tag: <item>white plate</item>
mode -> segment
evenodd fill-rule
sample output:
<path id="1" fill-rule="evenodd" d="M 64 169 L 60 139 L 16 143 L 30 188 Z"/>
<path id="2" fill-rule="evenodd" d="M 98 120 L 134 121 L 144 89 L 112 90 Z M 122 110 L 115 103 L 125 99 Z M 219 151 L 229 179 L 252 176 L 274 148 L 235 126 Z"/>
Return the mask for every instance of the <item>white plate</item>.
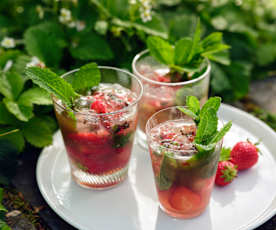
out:
<path id="1" fill-rule="evenodd" d="M 249 170 L 239 173 L 238 178 L 229 186 L 221 188 L 215 188 L 208 208 L 201 216 L 190 220 L 182 220 L 170 218 L 159 209 L 154 184 L 149 154 L 136 145 L 133 150 L 128 179 L 117 187 L 104 191 L 93 191 L 81 188 L 74 183 L 70 176 L 70 171 L 60 131 L 55 135 L 53 145 L 44 149 L 40 156 L 37 166 L 37 181 L 42 195 L 55 212 L 76 228 L 83 230 L 164 230 L 172 229 L 177 230 L 193 230 L 198 229 L 211 230 L 243 230 L 252 229 L 260 225 L 276 214 L 276 133 L 261 121 L 242 111 L 227 105 L 222 105 L 220 111 L 220 118 L 226 121 L 233 120 L 233 127 L 224 139 L 224 146 L 231 146 L 238 141 L 249 138 L 254 142 L 260 139 L 262 143 L 259 147 L 262 152 L 258 164 Z"/>

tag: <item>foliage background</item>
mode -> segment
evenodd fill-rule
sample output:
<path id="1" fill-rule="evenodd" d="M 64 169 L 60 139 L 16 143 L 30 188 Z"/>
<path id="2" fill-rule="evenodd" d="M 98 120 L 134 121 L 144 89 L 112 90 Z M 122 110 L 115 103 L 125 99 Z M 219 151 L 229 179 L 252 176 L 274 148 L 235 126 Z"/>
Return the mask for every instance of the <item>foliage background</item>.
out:
<path id="1" fill-rule="evenodd" d="M 214 31 L 224 31 L 224 41 L 231 46 L 230 54 L 231 64 L 227 66 L 212 64 L 211 94 L 222 96 L 224 101 L 233 101 L 241 99 L 247 94 L 250 81 L 256 79 L 262 79 L 276 74 L 276 0 L 157 0 L 153 1 L 143 0 L 0 0 L 0 6 L 0 75 L 0 139 L 7 141 L 20 152 L 29 144 L 38 147 L 43 147 L 51 143 L 53 133 L 57 128 L 52 109 L 50 96 L 44 91 L 38 88 L 24 78 L 23 71 L 27 64 L 45 65 L 60 74 L 68 70 L 76 68 L 90 61 L 95 61 L 101 65 L 110 65 L 130 69 L 132 59 L 139 52 L 145 49 L 145 41 L 148 35 L 156 35 L 173 41 L 193 33 L 196 18 L 200 16 L 205 36 Z M 0 172 L 0 183 L 5 184 L 11 173 Z M 0 165 L 5 163 L 8 157 L 2 149 L 0 156 Z M 8 46 L 3 41 L 8 38 L 15 43 Z"/>

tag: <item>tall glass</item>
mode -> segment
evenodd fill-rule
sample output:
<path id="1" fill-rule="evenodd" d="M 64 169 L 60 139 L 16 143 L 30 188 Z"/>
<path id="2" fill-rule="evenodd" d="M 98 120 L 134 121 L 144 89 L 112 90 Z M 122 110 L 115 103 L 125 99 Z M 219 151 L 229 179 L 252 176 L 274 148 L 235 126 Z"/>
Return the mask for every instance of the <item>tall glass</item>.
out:
<path id="1" fill-rule="evenodd" d="M 138 76 L 142 83 L 144 88 L 144 92 L 141 100 L 139 104 L 139 123 L 137 132 L 138 136 L 138 143 L 146 149 L 146 140 L 145 129 L 147 120 L 156 112 L 167 107 L 185 105 L 186 100 L 186 96 L 191 95 L 195 96 L 199 99 L 201 104 L 205 103 L 208 97 L 209 82 L 211 66 L 207 59 L 201 69 L 205 70 L 203 74 L 194 79 L 182 82 L 178 82 L 172 83 L 168 82 L 152 80 L 153 76 L 164 76 L 168 74 L 169 70 L 168 66 L 161 64 L 151 56 L 148 50 L 145 50 L 135 56 L 132 65 L 133 73 Z"/>
<path id="2" fill-rule="evenodd" d="M 61 130 L 71 168 L 71 174 L 76 183 L 83 187 L 97 189 L 103 189 L 112 187 L 121 182 L 127 177 L 128 167 L 135 133 L 137 124 L 137 119 L 138 103 L 143 93 L 142 85 L 138 78 L 132 74 L 123 70 L 111 67 L 99 67 L 101 74 L 101 83 L 105 83 L 118 84 L 130 90 L 135 93 L 136 97 L 128 106 L 118 111 L 107 113 L 96 113 L 91 111 L 89 106 L 87 109 L 72 109 L 76 119 L 74 119 L 67 108 L 57 98 L 53 97 L 55 111 L 59 126 Z M 74 70 L 62 76 L 68 81 L 72 80 L 75 73 L 79 70 Z"/>
<path id="3" fill-rule="evenodd" d="M 204 155 L 199 155 L 191 140 L 185 142 L 185 138 L 193 138 L 196 132 L 196 127 L 192 118 L 182 113 L 175 107 L 171 107 L 162 110 L 154 114 L 148 121 L 146 127 L 147 138 L 155 180 L 156 188 L 158 195 L 160 207 L 164 212 L 173 217 L 180 218 L 192 218 L 201 214 L 207 207 L 213 187 L 218 162 L 222 145 L 222 140 L 217 144 L 214 150 Z M 173 145 L 167 146 L 163 143 L 168 143 L 168 139 L 172 134 L 172 129 L 174 137 L 170 140 L 172 140 Z M 180 146 L 176 141 L 176 138 L 181 138 Z M 219 126 L 222 126 L 222 122 L 219 122 Z"/>

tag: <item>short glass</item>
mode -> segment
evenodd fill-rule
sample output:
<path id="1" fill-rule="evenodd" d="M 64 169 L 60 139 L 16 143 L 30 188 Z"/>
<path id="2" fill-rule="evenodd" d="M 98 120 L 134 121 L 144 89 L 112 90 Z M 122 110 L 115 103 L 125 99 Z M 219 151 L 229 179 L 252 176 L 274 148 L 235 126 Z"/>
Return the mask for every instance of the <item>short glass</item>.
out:
<path id="1" fill-rule="evenodd" d="M 213 187 L 219 158 L 222 145 L 222 140 L 218 143 L 213 151 L 201 158 L 196 149 L 185 144 L 180 148 L 164 147 L 164 142 L 168 140 L 163 136 L 163 130 L 167 135 L 171 135 L 167 130 L 173 130 L 177 127 L 177 133 L 176 138 L 183 138 L 183 132 L 188 132 L 187 137 L 191 137 L 190 131 L 195 137 L 196 127 L 192 118 L 183 113 L 176 107 L 171 107 L 162 110 L 154 114 L 148 121 L 146 127 L 147 138 L 152 164 L 157 192 L 159 200 L 159 205 L 164 212 L 173 217 L 186 219 L 195 217 L 201 214 L 207 207 Z M 156 141 L 160 137 L 161 143 Z M 219 122 L 219 126 L 222 126 L 222 122 Z M 182 143 L 185 143 L 184 138 Z"/>
<path id="2" fill-rule="evenodd" d="M 173 106 L 181 106 L 185 105 L 186 100 L 186 96 L 191 95 L 196 96 L 200 100 L 201 106 L 205 103 L 208 97 L 209 84 L 209 80 L 210 76 L 211 66 L 207 59 L 202 67 L 206 69 L 202 75 L 194 79 L 182 82 L 171 83 L 156 81 L 149 78 L 154 75 L 158 75 L 163 76 L 169 73 L 169 69 L 168 66 L 161 64 L 153 58 L 150 54 L 148 50 L 145 50 L 135 56 L 132 63 L 132 69 L 134 74 L 139 77 L 142 83 L 144 88 L 144 92 L 141 100 L 139 104 L 139 121 L 137 133 L 138 135 L 138 142 L 142 147 L 147 148 L 145 131 L 146 123 L 151 116 L 156 112 L 162 109 Z"/>
<path id="3" fill-rule="evenodd" d="M 137 124 L 137 119 L 138 103 L 142 95 L 143 90 L 142 85 L 138 78 L 132 74 L 123 70 L 111 67 L 99 67 L 101 74 L 101 83 L 117 83 L 124 87 L 129 89 L 136 94 L 136 98 L 131 104 L 124 108 L 114 112 L 98 114 L 91 112 L 89 108 L 85 110 L 81 110 L 73 109 L 76 120 L 73 119 L 68 109 L 57 98 L 53 97 L 54 107 L 59 126 L 61 130 L 71 168 L 72 177 L 76 183 L 83 187 L 95 189 L 103 189 L 112 187 L 125 180 L 127 176 L 129 162 L 135 133 Z M 62 76 L 65 80 L 69 81 L 79 69 L 68 72 Z M 109 130 L 102 124 L 109 123 Z"/>

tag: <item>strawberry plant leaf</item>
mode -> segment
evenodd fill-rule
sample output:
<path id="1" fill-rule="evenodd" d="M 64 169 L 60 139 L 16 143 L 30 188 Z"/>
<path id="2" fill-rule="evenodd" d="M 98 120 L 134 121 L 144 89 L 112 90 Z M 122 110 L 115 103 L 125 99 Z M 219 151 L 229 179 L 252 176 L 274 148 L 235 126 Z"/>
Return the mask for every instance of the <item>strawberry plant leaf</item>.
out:
<path id="1" fill-rule="evenodd" d="M 7 62 L 7 61 L 11 60 L 13 61 L 22 53 L 18 50 L 8 50 L 6 51 L 2 53 L 1 52 L 0 59 L 0 67 L 2 70 L 5 66 Z"/>
<path id="2" fill-rule="evenodd" d="M 53 132 L 51 128 L 49 126 L 47 120 L 45 120 L 39 117 L 34 117 L 28 122 L 27 122 L 23 125 L 23 129 L 22 131 L 24 136 L 28 142 L 37 147 L 41 148 L 51 144 L 52 142 L 52 136 Z"/>
<path id="3" fill-rule="evenodd" d="M 22 90 L 24 85 L 24 81 L 22 77 L 18 74 L 15 72 L 6 72 L 8 73 L 1 72 L 0 75 L 0 93 L 1 93 L 6 97 L 10 99 L 16 100 L 18 96 Z"/>
<path id="4" fill-rule="evenodd" d="M 155 36 L 149 36 L 147 40 L 147 46 L 150 52 L 150 54 L 160 62 L 168 65 L 174 64 L 174 47 L 171 45 L 166 41 L 159 37 Z"/>
<path id="5" fill-rule="evenodd" d="M 66 46 L 65 35 L 59 24 L 52 22 L 47 22 L 32 26 L 27 29 L 24 34 L 24 41 L 27 50 L 30 55 L 38 57 L 41 60 L 46 63 L 47 66 L 56 66 L 61 59 L 63 54 L 63 50 Z"/>
<path id="6" fill-rule="evenodd" d="M 8 141 L 20 152 L 24 149 L 25 145 L 25 141 L 21 130 L 19 130 L 16 132 L 9 132 L 12 131 L 16 128 L 12 127 L 0 127 L 0 140 L 4 140 Z"/>
<path id="7" fill-rule="evenodd" d="M 78 94 L 74 92 L 74 91 L 71 85 L 67 82 L 48 69 L 44 69 L 37 67 L 28 67 L 25 72 L 28 78 L 32 80 L 35 84 L 39 85 L 42 88 L 53 94 L 60 99 L 68 106 L 70 107 L 72 104 L 72 100 L 78 96 Z"/>
<path id="8" fill-rule="evenodd" d="M 220 155 L 220 157 L 219 161 L 228 161 L 230 158 L 231 148 L 228 148 L 222 147 Z"/>
<path id="9" fill-rule="evenodd" d="M 25 105 L 32 106 L 33 104 L 42 105 L 50 105 L 52 104 L 52 100 L 50 94 L 44 89 L 37 87 L 33 87 L 23 92 L 20 96 L 18 100 L 18 102 Z"/>
<path id="10" fill-rule="evenodd" d="M 13 114 L 16 118 L 22 121 L 27 121 L 34 116 L 32 109 L 32 107 L 28 106 L 25 105 L 12 100 L 8 98 L 4 98 L 3 101 L 8 111 Z"/>
<path id="11" fill-rule="evenodd" d="M 82 89 L 93 88 L 91 87 L 96 86 L 100 83 L 101 79 L 101 74 L 96 63 L 90 63 L 81 67 L 80 70 L 75 73 L 73 78 L 72 81 L 72 85 L 75 91 L 76 90 L 77 91 Z"/>
<path id="12" fill-rule="evenodd" d="M 16 122 L 16 118 L 8 111 L 3 102 L 0 102 L 0 124 L 5 125 L 11 124 L 15 124 Z"/>

